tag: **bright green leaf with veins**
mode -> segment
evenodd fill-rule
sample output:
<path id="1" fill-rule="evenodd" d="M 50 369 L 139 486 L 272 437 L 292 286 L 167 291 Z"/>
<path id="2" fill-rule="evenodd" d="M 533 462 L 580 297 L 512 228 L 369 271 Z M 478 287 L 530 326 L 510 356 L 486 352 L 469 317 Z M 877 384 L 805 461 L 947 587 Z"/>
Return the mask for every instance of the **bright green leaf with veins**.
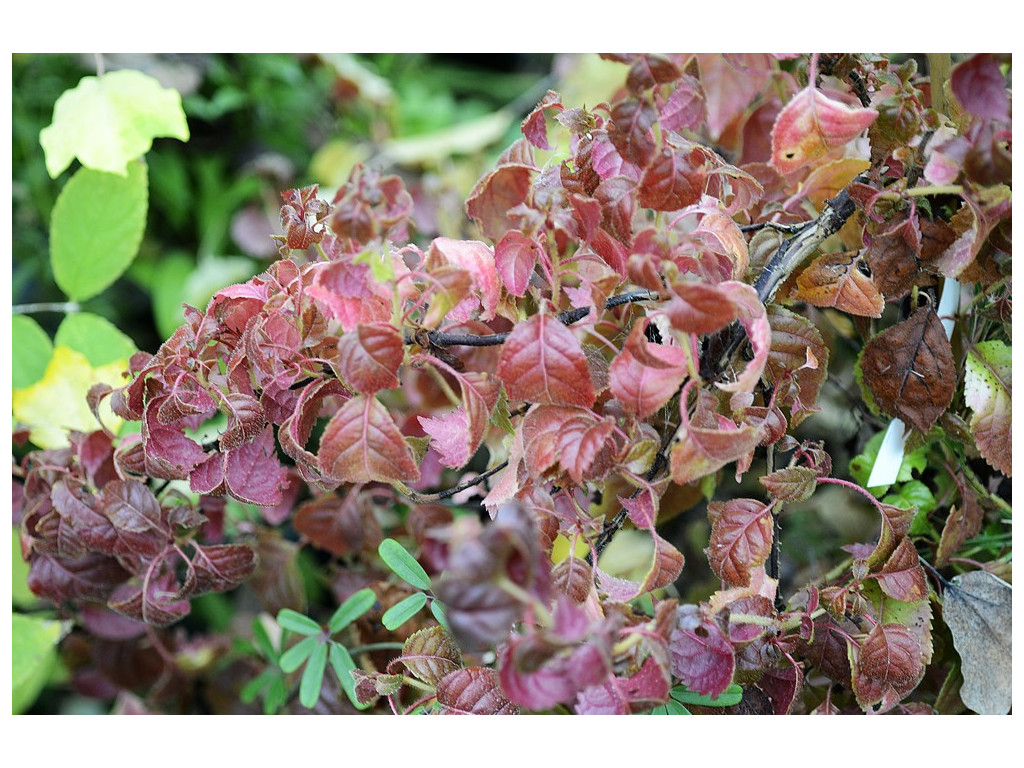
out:
<path id="1" fill-rule="evenodd" d="M 51 262 L 56 283 L 70 298 L 80 301 L 93 297 L 113 283 L 129 266 L 137 254 L 145 229 L 148 204 L 148 173 L 145 163 L 133 162 L 126 177 L 84 168 L 75 173 L 65 186 L 54 205 L 50 225 Z"/>
<path id="2" fill-rule="evenodd" d="M 108 73 L 100 77 L 84 77 L 75 88 L 64 92 L 55 104 L 52 123 L 41 131 L 40 140 L 45 156 L 47 171 L 52 178 L 58 177 L 76 157 L 84 167 L 121 176 L 128 175 L 128 163 L 149 151 L 155 137 L 172 137 L 186 142 L 189 138 L 189 132 L 179 93 L 173 89 L 163 88 L 154 77 L 132 70 L 122 70 Z"/>

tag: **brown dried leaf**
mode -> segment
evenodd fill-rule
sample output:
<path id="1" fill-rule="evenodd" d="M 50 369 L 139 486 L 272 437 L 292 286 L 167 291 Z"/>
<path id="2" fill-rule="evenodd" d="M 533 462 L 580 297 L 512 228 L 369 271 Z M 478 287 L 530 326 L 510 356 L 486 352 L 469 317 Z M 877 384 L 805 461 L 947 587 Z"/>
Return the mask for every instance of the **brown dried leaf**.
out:
<path id="1" fill-rule="evenodd" d="M 819 307 L 831 307 L 850 314 L 867 317 L 880 317 L 884 306 L 884 299 L 871 278 L 859 269 L 862 260 L 857 251 L 827 254 L 815 260 L 798 276 L 795 297 Z"/>
<path id="2" fill-rule="evenodd" d="M 957 380 L 951 346 L 941 322 L 933 308 L 925 307 L 919 309 L 908 319 L 875 336 L 865 345 L 860 362 L 864 380 L 882 410 L 911 424 L 922 434 L 926 434 L 937 419 L 951 404 Z"/>
<path id="3" fill-rule="evenodd" d="M 977 494 L 965 484 L 961 487 L 962 503 L 960 508 L 953 506 L 944 526 L 936 553 L 935 567 L 940 568 L 946 565 L 951 557 L 957 552 L 966 540 L 978 534 L 983 521 L 984 511 L 978 501 Z"/>
<path id="4" fill-rule="evenodd" d="M 865 256 L 870 267 L 875 284 L 888 300 L 895 299 L 906 295 L 913 286 L 919 270 L 918 257 L 921 247 L 921 233 L 910 218 L 895 223 L 891 222 L 879 225 L 872 222 L 865 231 L 864 239 L 866 247 Z"/>
<path id="5" fill-rule="evenodd" d="M 776 403 L 781 407 L 789 407 L 791 427 L 795 429 L 805 418 L 818 411 L 815 407 L 821 387 L 827 374 L 829 351 L 820 333 L 811 321 L 777 305 L 771 304 L 767 309 L 771 332 L 771 344 L 765 369 L 766 376 L 776 389 Z"/>

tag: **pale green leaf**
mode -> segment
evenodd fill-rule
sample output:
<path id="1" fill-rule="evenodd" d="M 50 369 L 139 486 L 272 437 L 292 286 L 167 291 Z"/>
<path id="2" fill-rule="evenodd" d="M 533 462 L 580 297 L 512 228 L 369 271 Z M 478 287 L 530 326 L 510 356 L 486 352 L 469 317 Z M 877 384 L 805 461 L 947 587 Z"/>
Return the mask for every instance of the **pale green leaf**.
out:
<path id="1" fill-rule="evenodd" d="M 307 636 L 317 635 L 322 631 L 322 627 L 313 619 L 290 609 L 285 608 L 279 611 L 277 618 L 277 623 L 282 628 L 295 633 Z"/>
<path id="2" fill-rule="evenodd" d="M 39 600 L 31 591 L 28 585 L 29 564 L 23 558 L 21 551 L 20 536 L 18 527 L 14 527 L 12 537 L 12 604 L 17 607 L 29 607 Z"/>
<path id="3" fill-rule="evenodd" d="M 300 704 L 311 710 L 319 700 L 322 687 L 324 673 L 326 669 L 328 648 L 326 644 L 321 643 L 314 649 L 304 670 L 300 684 Z"/>
<path id="4" fill-rule="evenodd" d="M 12 386 L 15 390 L 29 387 L 43 378 L 47 366 L 53 354 L 53 345 L 48 335 L 36 321 L 26 315 L 13 315 L 12 320 Z"/>
<path id="5" fill-rule="evenodd" d="M 148 204 L 148 173 L 144 162 L 134 162 L 125 177 L 84 168 L 75 173 L 65 186 L 54 205 L 50 225 L 51 264 L 57 284 L 70 298 L 81 301 L 93 297 L 109 286 L 125 271 L 137 254 L 145 229 Z"/>
<path id="6" fill-rule="evenodd" d="M 161 86 L 153 77 L 134 70 L 121 70 L 108 73 L 100 77 L 84 77 L 75 88 L 64 92 L 55 104 L 52 123 L 40 132 L 40 142 L 44 151 L 47 170 L 52 179 L 58 177 L 77 157 L 84 167 L 123 176 L 128 174 L 128 163 L 149 151 L 155 137 L 170 137 L 185 141 L 189 139 L 189 130 L 178 92 Z"/>
<path id="7" fill-rule="evenodd" d="M 351 674 L 357 667 L 348 650 L 342 645 L 330 642 L 329 661 L 337 676 L 342 687 L 353 706 L 361 710 L 367 709 L 372 704 L 359 702 L 355 692 L 355 681 Z"/>
<path id="8" fill-rule="evenodd" d="M 283 653 L 279 661 L 280 668 L 285 672 L 289 674 L 295 671 L 304 664 L 317 647 L 322 647 L 323 643 L 322 638 L 318 636 L 308 636 Z"/>
<path id="9" fill-rule="evenodd" d="M 55 344 L 67 347 L 84 355 L 93 367 L 100 367 L 114 362 L 127 360 L 138 350 L 131 338 L 123 333 L 107 319 L 87 312 L 82 312 L 66 316 L 58 328 L 54 340 Z"/>

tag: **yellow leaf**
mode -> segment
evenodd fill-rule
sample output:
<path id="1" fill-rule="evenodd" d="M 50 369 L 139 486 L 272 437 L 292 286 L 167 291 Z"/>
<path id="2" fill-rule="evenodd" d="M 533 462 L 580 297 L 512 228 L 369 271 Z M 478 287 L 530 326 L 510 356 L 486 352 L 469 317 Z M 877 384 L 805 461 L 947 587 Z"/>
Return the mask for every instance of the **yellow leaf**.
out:
<path id="1" fill-rule="evenodd" d="M 29 387 L 13 391 L 13 417 L 30 429 L 30 439 L 36 446 L 46 449 L 68 446 L 67 431 L 73 429 L 85 432 L 94 431 L 100 427 L 88 406 L 86 396 L 91 386 L 100 382 L 119 387 L 123 382 L 122 375 L 128 368 L 126 360 L 115 361 L 94 369 L 83 355 L 67 347 L 59 345 L 54 348 L 53 355 L 41 380 Z M 105 401 L 100 410 L 105 426 L 116 432 L 123 421 L 111 412 Z"/>

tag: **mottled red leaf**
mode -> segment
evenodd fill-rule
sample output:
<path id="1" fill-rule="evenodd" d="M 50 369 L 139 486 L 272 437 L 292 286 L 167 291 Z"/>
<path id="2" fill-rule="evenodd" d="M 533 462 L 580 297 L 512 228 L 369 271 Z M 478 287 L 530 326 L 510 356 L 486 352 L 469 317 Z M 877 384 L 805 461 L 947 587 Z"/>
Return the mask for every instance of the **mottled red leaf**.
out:
<path id="1" fill-rule="evenodd" d="M 946 520 L 936 552 L 934 564 L 936 568 L 941 568 L 948 564 L 950 557 L 954 556 L 966 541 L 979 533 L 984 519 L 984 511 L 979 503 L 977 495 L 969 485 L 963 483 L 960 487 L 961 495 L 961 507 L 953 506 Z"/>
<path id="2" fill-rule="evenodd" d="M 696 130 L 706 119 L 707 113 L 703 90 L 698 80 L 690 75 L 684 75 L 676 81 L 675 88 L 664 103 L 659 103 L 658 108 L 661 126 L 666 129 L 679 132 L 684 129 Z"/>
<path id="3" fill-rule="evenodd" d="M 942 324 L 934 310 L 930 306 L 919 309 L 908 319 L 873 337 L 865 346 L 860 361 L 864 382 L 870 389 L 879 407 L 887 413 L 900 418 L 925 434 L 951 403 L 956 388 L 957 376 L 951 347 Z"/>
<path id="4" fill-rule="evenodd" d="M 917 551 L 909 538 L 903 538 L 878 574 L 874 574 L 883 592 L 895 600 L 908 603 L 923 600 L 927 595 L 927 587 L 924 570 L 919 562 Z"/>
<path id="5" fill-rule="evenodd" d="M 523 134 L 531 144 L 541 149 L 550 150 L 551 146 L 547 137 L 547 131 L 544 112 L 548 109 L 556 109 L 560 111 L 564 108 L 562 104 L 560 95 L 556 91 L 548 90 L 544 97 L 522 122 L 521 127 Z"/>
<path id="6" fill-rule="evenodd" d="M 571 555 L 554 566 L 551 573 L 552 584 L 555 590 L 565 594 L 577 604 L 583 603 L 591 592 L 594 585 L 594 575 L 592 566 L 583 559 Z"/>
<path id="7" fill-rule="evenodd" d="M 376 398 L 359 394 L 347 402 L 332 418 L 325 429 L 321 441 L 319 456 L 320 469 L 327 477 L 344 482 L 363 483 L 372 481 L 391 482 L 415 482 L 419 477 L 419 470 L 412 451 L 386 409 Z"/>
<path id="8" fill-rule="evenodd" d="M 763 428 L 747 425 L 739 426 L 724 417 L 716 417 L 707 413 L 708 419 L 692 423 L 687 410 L 685 389 L 691 386 L 688 382 L 680 399 L 681 413 L 681 422 L 675 436 L 670 455 L 671 478 L 675 483 L 685 484 L 701 478 L 748 454 L 760 443 L 763 433 Z"/>
<path id="9" fill-rule="evenodd" d="M 643 334 L 648 322 L 638 322 L 634 326 L 622 350 L 612 362 L 609 372 L 609 385 L 613 394 L 622 404 L 626 412 L 642 419 L 654 413 L 672 398 L 688 374 L 688 357 L 684 348 L 647 342 Z"/>
<path id="10" fill-rule="evenodd" d="M 470 295 L 456 303 L 446 314 L 448 320 L 459 322 L 477 318 L 487 321 L 494 319 L 499 297 L 499 279 L 495 264 L 495 256 L 493 250 L 483 242 L 472 240 L 457 240 L 445 237 L 438 237 L 433 240 L 426 252 L 425 267 L 432 274 L 437 267 L 450 266 L 469 274 L 471 285 Z"/>
<path id="11" fill-rule="evenodd" d="M 411 675 L 430 685 L 436 685 L 447 675 L 463 667 L 463 656 L 454 639 L 443 627 L 434 626 L 417 631 L 406 640 L 403 646 L 402 654 L 389 665 L 401 662 Z"/>
<path id="12" fill-rule="evenodd" d="M 610 441 L 615 425 L 607 419 L 600 419 L 588 410 L 555 406 L 535 406 L 527 415 L 522 426 L 527 466 L 532 475 L 538 477 L 555 465 L 562 471 L 567 472 L 576 484 L 607 471 L 612 451 L 616 446 Z"/>
<path id="13" fill-rule="evenodd" d="M 485 175 L 477 183 L 466 202 L 466 212 L 478 222 L 484 235 L 496 243 L 508 229 L 516 228 L 509 219 L 508 212 L 528 199 L 535 170 L 532 166 L 517 164 L 501 165 Z"/>
<path id="14" fill-rule="evenodd" d="M 781 469 L 759 478 L 760 483 L 765 486 L 772 498 L 782 501 L 793 502 L 806 501 L 814 492 L 817 485 L 818 471 L 809 467 L 794 466 Z"/>
<path id="15" fill-rule="evenodd" d="M 1008 477 L 1012 475 L 1012 351 L 1010 346 L 999 340 L 980 341 L 967 353 L 964 398 L 971 411 L 970 430 L 980 453 L 990 466 Z"/>
<path id="16" fill-rule="evenodd" d="M 776 403 L 781 407 L 789 407 L 791 427 L 795 428 L 808 416 L 818 411 L 816 405 L 821 387 L 827 374 L 829 351 L 819 331 L 810 320 L 772 303 L 768 308 L 767 314 L 771 328 L 771 344 L 765 369 L 766 377 L 775 389 Z"/>
<path id="17" fill-rule="evenodd" d="M 616 102 L 611 111 L 612 124 L 609 128 L 609 139 L 623 158 L 641 168 L 647 165 L 654 153 L 655 147 L 654 139 L 651 129 L 657 118 L 657 113 L 649 103 L 632 99 Z"/>
<path id="18" fill-rule="evenodd" d="M 546 313 L 539 313 L 516 325 L 503 346 L 498 366 L 498 376 L 504 383 L 510 400 L 547 404 L 589 407 L 595 402 L 595 394 L 585 355 L 576 337 L 556 318 Z"/>
<path id="19" fill-rule="evenodd" d="M 196 582 L 196 595 L 208 592 L 224 592 L 235 588 L 250 577 L 256 566 L 256 553 L 252 547 L 242 544 L 213 545 L 196 546 L 191 562 L 195 570 Z"/>

